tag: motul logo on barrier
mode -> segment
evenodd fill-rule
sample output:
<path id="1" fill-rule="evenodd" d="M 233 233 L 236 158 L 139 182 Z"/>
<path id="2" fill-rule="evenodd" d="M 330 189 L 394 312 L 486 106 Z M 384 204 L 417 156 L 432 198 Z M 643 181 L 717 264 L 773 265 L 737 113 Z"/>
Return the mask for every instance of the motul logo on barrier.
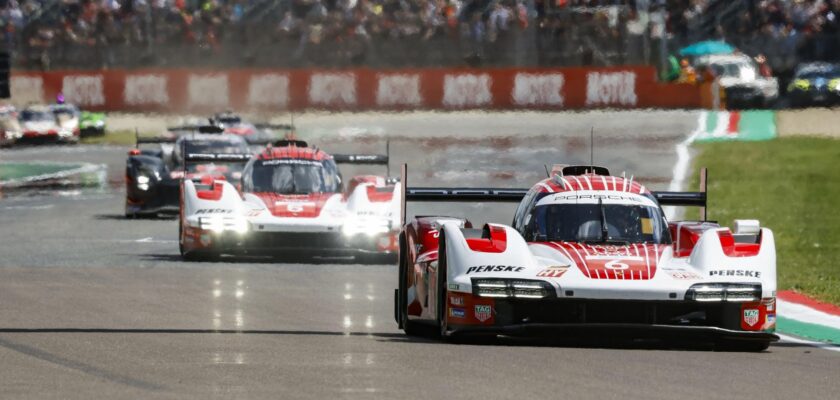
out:
<path id="1" fill-rule="evenodd" d="M 81 106 L 97 106 L 105 104 L 103 77 L 100 75 L 88 76 L 90 75 L 69 75 L 63 77 L 62 84 L 62 92 L 68 102 L 77 104 Z"/>
<path id="2" fill-rule="evenodd" d="M 410 75 L 398 74 L 392 75 L 378 75 L 376 97 L 376 104 L 380 106 L 418 106 L 422 105 L 423 100 L 420 93 L 420 77 L 416 74 Z"/>
<path id="3" fill-rule="evenodd" d="M 217 74 L 219 75 L 189 75 L 187 91 L 189 104 L 193 106 L 208 106 L 224 108 L 228 106 L 229 102 L 229 88 L 228 79 L 226 75 Z"/>
<path id="4" fill-rule="evenodd" d="M 25 77 L 27 76 L 17 77 L 12 76 L 10 80 L 10 89 L 12 98 L 17 104 L 36 103 L 40 103 L 44 102 L 43 78 L 39 77 Z"/>
<path id="5" fill-rule="evenodd" d="M 284 108 L 289 104 L 289 76 L 282 74 L 265 74 L 250 77 L 247 101 L 249 105 L 260 106 L 274 106 Z"/>
<path id="6" fill-rule="evenodd" d="M 512 96 L 514 104 L 519 106 L 538 105 L 542 105 L 563 106 L 564 98 L 562 93 L 564 84 L 564 76 L 561 74 L 539 74 L 517 73 L 514 80 L 514 86 Z"/>
<path id="7" fill-rule="evenodd" d="M 316 73 L 311 76 L 308 97 L 311 104 L 315 105 L 330 106 L 355 105 L 357 101 L 356 88 L 356 78 L 354 74 L 348 73 Z"/>
<path id="8" fill-rule="evenodd" d="M 160 75 L 147 74 L 145 75 L 129 75 L 126 77 L 124 93 L 124 102 L 129 105 L 165 105 L 169 103 L 169 97 L 167 89 L 168 80 L 166 76 Z"/>
<path id="9" fill-rule="evenodd" d="M 587 88 L 586 105 L 618 105 L 633 106 L 637 104 L 636 85 L 636 75 L 632 72 L 591 72 L 587 74 Z"/>
<path id="10" fill-rule="evenodd" d="M 491 79 L 488 74 L 460 74 L 458 75 L 446 75 L 444 81 L 444 90 L 443 105 L 447 106 L 458 107 L 483 106 L 491 104 L 493 97 L 490 89 Z"/>

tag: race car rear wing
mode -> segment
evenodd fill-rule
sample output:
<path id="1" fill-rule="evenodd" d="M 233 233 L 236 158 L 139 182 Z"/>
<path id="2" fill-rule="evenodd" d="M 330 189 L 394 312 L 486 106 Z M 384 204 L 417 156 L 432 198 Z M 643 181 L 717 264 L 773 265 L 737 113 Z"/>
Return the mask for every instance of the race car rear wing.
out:
<path id="1" fill-rule="evenodd" d="M 524 188 L 446 188 L 424 187 L 409 187 L 407 183 L 407 165 L 403 164 L 401 168 L 402 195 L 401 199 L 401 220 L 405 223 L 407 201 L 422 202 L 456 202 L 461 201 L 484 202 L 520 202 L 530 189 Z M 701 215 L 703 221 L 707 220 L 706 208 L 707 200 L 706 192 L 707 182 L 707 168 L 702 168 L 700 172 L 700 183 L 701 187 L 699 192 L 687 192 L 659 191 L 651 192 L 660 205 L 677 206 L 701 206 Z"/>
<path id="2" fill-rule="evenodd" d="M 691 206 L 700 207 L 701 221 L 707 221 L 707 190 L 708 172 L 706 167 L 700 168 L 700 186 L 699 191 L 695 192 L 656 191 L 651 192 L 661 206 Z"/>
<path id="3" fill-rule="evenodd" d="M 400 210 L 402 223 L 406 223 L 406 205 L 408 201 L 417 202 L 457 202 L 461 201 L 484 202 L 518 202 L 522 200 L 529 190 L 528 188 L 454 188 L 432 187 L 408 187 L 407 180 L 407 164 L 402 164 L 400 180 L 402 182 L 401 189 L 401 206 Z"/>
<path id="4" fill-rule="evenodd" d="M 221 162 L 232 163 L 244 163 L 251 159 L 253 155 L 249 153 L 187 153 L 184 159 L 185 163 Z"/>

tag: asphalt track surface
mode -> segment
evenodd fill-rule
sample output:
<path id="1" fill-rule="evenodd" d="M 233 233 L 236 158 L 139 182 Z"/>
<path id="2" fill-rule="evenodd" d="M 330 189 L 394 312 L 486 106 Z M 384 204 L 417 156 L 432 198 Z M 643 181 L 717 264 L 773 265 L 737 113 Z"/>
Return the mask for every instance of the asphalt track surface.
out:
<path id="1" fill-rule="evenodd" d="M 574 342 L 501 341 L 489 344 L 454 344 L 408 337 L 396 329 L 391 303 L 397 277 L 393 266 L 340 263 L 289 264 L 263 260 L 186 263 L 179 260 L 176 241 L 177 225 L 174 220 L 126 220 L 122 218 L 124 148 L 75 146 L 0 151 L 0 160 L 43 159 L 105 163 L 109 166 L 109 185 L 101 190 L 65 191 L 50 195 L 16 195 L 0 200 L 0 398 L 329 398 L 436 399 L 581 398 L 604 399 L 744 398 L 829 399 L 840 393 L 840 353 L 793 343 L 779 343 L 762 353 L 714 352 L 705 347 L 663 343 L 614 341 Z M 390 136 L 394 166 L 405 159 L 412 166 L 409 184 L 525 187 L 543 175 L 542 163 L 589 161 L 588 125 L 596 125 L 596 162 L 636 175 L 656 189 L 666 187 L 675 161 L 673 148 L 693 127 L 694 115 L 686 112 L 580 114 L 447 114 L 299 116 L 300 136 L 313 138 L 331 152 L 385 149 L 381 138 Z M 435 212 L 492 216 L 488 219 L 507 222 L 513 206 L 446 205 Z M 429 208 L 413 207 L 410 212 L 426 213 Z"/>

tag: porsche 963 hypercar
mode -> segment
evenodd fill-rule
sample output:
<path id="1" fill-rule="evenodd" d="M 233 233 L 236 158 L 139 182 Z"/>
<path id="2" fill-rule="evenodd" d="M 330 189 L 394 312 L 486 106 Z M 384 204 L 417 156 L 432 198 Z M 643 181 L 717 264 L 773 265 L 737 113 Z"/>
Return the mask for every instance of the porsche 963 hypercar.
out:
<path id="1" fill-rule="evenodd" d="M 331 155 L 300 140 L 281 140 L 250 159 L 242 171 L 241 188 L 236 187 L 232 181 L 206 178 L 200 180 L 184 179 L 180 224 L 180 250 L 185 259 L 201 259 L 214 258 L 222 254 L 241 255 L 317 255 L 331 257 L 352 257 L 365 262 L 395 260 L 396 236 L 399 226 L 400 185 L 398 181 L 384 176 L 367 175 L 354 177 L 345 184 L 336 164 L 388 164 L 388 155 Z"/>
<path id="2" fill-rule="evenodd" d="M 546 178 L 529 189 L 503 189 L 405 188 L 404 201 L 490 202 L 507 201 L 519 203 L 510 225 L 489 223 L 476 230 L 462 217 L 418 217 L 407 221 L 400 234 L 399 280 L 395 295 L 395 318 L 403 330 L 411 334 L 426 325 L 438 329 L 443 338 L 462 335 L 588 335 L 595 331 L 609 335 L 674 336 L 678 339 L 699 336 L 703 342 L 760 351 L 775 339 L 776 258 L 773 231 L 760 226 L 757 220 L 735 220 L 734 230 L 706 220 L 667 222 L 661 206 L 702 206 L 705 214 L 706 192 L 651 192 L 635 180 L 611 175 L 605 167 L 559 166 Z"/>

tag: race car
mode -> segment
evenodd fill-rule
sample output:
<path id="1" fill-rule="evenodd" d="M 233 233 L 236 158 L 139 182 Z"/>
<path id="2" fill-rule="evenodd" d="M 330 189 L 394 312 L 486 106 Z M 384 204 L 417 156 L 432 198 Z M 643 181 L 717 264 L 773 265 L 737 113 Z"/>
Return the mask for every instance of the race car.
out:
<path id="1" fill-rule="evenodd" d="M 262 144 L 268 141 L 279 139 L 278 132 L 293 132 L 293 125 L 287 124 L 252 123 L 246 121 L 240 116 L 230 111 L 226 111 L 214 115 L 208 119 L 210 124 L 223 128 L 226 133 L 239 135 L 244 137 L 249 143 L 256 144 Z"/>
<path id="2" fill-rule="evenodd" d="M 455 217 L 417 217 L 406 223 L 400 234 L 399 282 L 395 294 L 395 317 L 400 327 L 411 335 L 432 328 L 445 338 L 467 337 L 471 335 L 578 336 L 597 335 L 666 338 L 694 338 L 726 348 L 761 351 L 775 340 L 776 257 L 773 233 L 755 220 L 736 220 L 734 230 L 707 220 L 668 222 L 660 206 L 702 206 L 705 214 L 706 196 L 704 183 L 701 192 L 651 192 L 634 179 L 610 175 L 606 167 L 558 166 L 549 176 L 529 189 L 501 189 L 405 188 L 404 201 L 502 201 L 519 202 L 511 226 L 491 223 L 474 230 L 469 221 Z"/>
<path id="3" fill-rule="evenodd" d="M 71 109 L 62 108 L 58 109 L 51 106 L 29 106 L 21 111 L 18 116 L 21 131 L 15 133 L 13 138 L 18 142 L 28 141 L 33 142 L 37 142 L 52 141 L 66 143 L 78 143 L 80 135 L 78 123 L 78 114 Z"/>
<path id="4" fill-rule="evenodd" d="M 21 136 L 21 131 L 20 124 L 18 120 L 17 112 L 13 105 L 2 105 L 0 108 L 0 147 L 10 146 L 10 145 L 14 144 L 15 140 Z"/>
<path id="5" fill-rule="evenodd" d="M 300 140 L 281 140 L 249 160 L 243 170 L 240 191 L 232 181 L 206 178 L 201 180 L 184 179 L 179 233 L 181 255 L 188 260 L 214 259 L 223 254 L 244 255 L 351 257 L 360 262 L 383 262 L 395 260 L 396 238 L 400 200 L 400 183 L 385 176 L 366 175 L 353 177 L 346 185 L 336 165 L 341 163 L 387 165 L 388 155 L 331 155 Z"/>
<path id="6" fill-rule="evenodd" d="M 248 143 L 240 136 L 222 133 L 220 128 L 213 126 L 205 126 L 183 135 L 146 138 L 137 136 L 135 148 L 129 151 L 126 166 L 126 191 L 125 216 L 129 218 L 141 216 L 150 217 L 161 215 L 176 216 L 180 208 L 180 182 L 182 178 L 195 179 L 208 176 L 218 179 L 240 180 L 242 163 L 216 163 L 211 159 L 204 162 L 185 162 L 183 154 L 223 153 L 250 154 Z M 161 144 L 157 150 L 140 149 L 142 144 Z"/>
<path id="7" fill-rule="evenodd" d="M 106 117 L 104 112 L 81 111 L 80 119 L 79 123 L 82 137 L 91 136 L 101 136 L 105 134 L 106 128 Z"/>

